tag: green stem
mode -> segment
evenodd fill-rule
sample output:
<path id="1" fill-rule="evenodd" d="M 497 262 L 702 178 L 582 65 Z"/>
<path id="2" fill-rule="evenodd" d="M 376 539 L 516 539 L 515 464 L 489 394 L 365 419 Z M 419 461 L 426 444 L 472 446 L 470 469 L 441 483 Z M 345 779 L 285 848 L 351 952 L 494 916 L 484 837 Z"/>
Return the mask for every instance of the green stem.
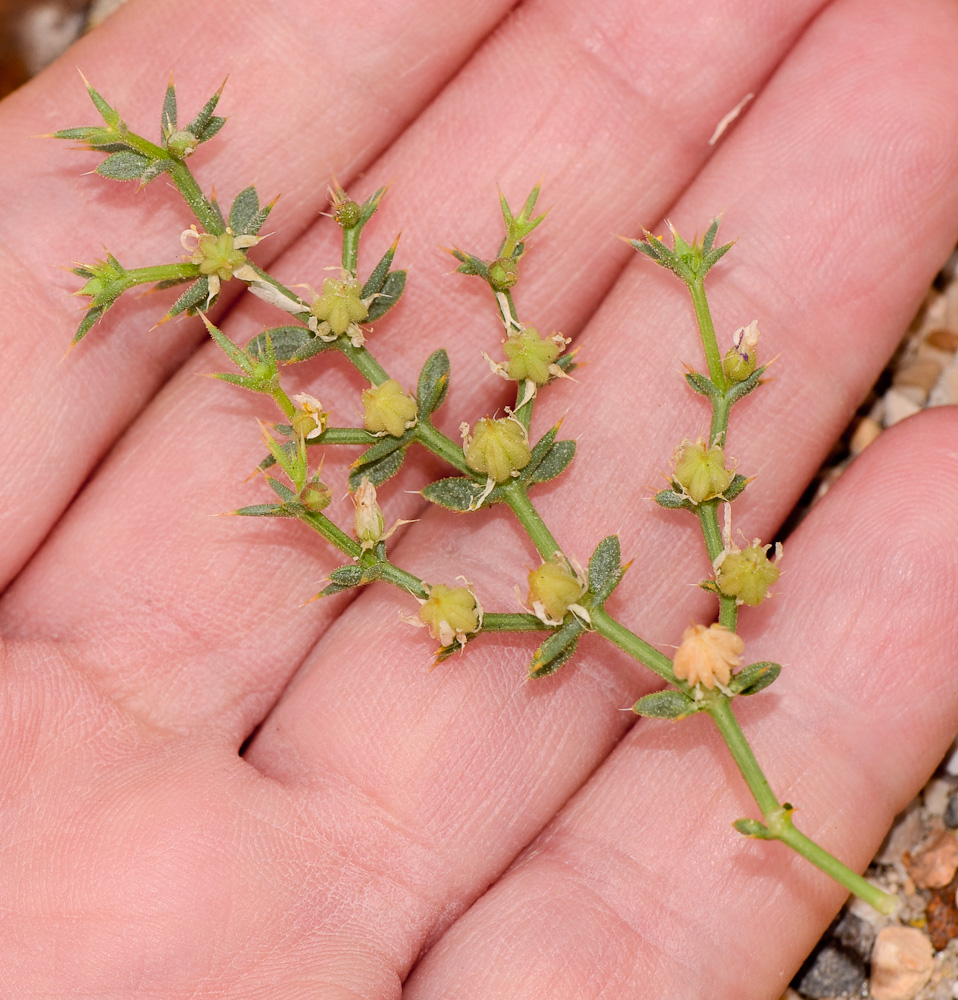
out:
<path id="1" fill-rule="evenodd" d="M 346 336 L 340 336 L 333 342 L 333 346 L 342 353 L 367 380 L 372 385 L 379 385 L 389 379 L 388 374 L 365 347 L 354 347 Z"/>
<path id="2" fill-rule="evenodd" d="M 363 225 L 360 224 L 343 230 L 342 265 L 343 269 L 353 276 L 357 275 L 358 261 L 358 251 L 359 241 Z"/>
<path id="3" fill-rule="evenodd" d="M 552 631 L 552 627 L 547 625 L 540 619 L 534 615 L 517 613 L 486 613 L 483 618 L 482 632 L 513 632 Z"/>
<path id="4" fill-rule="evenodd" d="M 715 332 L 704 288 L 704 278 L 699 277 L 693 280 L 688 284 L 699 329 L 705 355 L 711 379 L 714 385 L 724 393 L 727 389 L 727 383 L 722 364 L 722 360 L 717 343 Z"/>
<path id="5" fill-rule="evenodd" d="M 153 161 L 172 160 L 173 164 L 167 171 L 174 184 L 206 232 L 216 235 L 223 233 L 226 228 L 220 218 L 219 214 L 204 194 L 189 169 L 184 162 L 171 157 L 167 150 L 132 132 L 128 132 L 123 139 L 130 147 Z"/>
<path id="6" fill-rule="evenodd" d="M 724 548 L 724 544 L 718 521 L 718 504 L 714 502 L 706 502 L 696 506 L 695 511 L 699 519 L 705 542 L 710 563 L 714 562 Z M 736 630 L 737 622 L 738 606 L 735 598 L 718 595 L 720 604 L 719 617 L 719 624 L 732 631 Z"/>
<path id="7" fill-rule="evenodd" d="M 779 804 L 735 717 L 729 700 L 722 696 L 710 699 L 705 709 L 712 718 L 763 815 L 766 825 L 763 832 L 756 834 L 763 839 L 775 839 L 784 843 L 879 912 L 887 914 L 893 912 L 898 903 L 896 897 L 886 894 L 850 869 L 819 845 L 795 828 L 791 818 L 791 808 Z"/>
<path id="8" fill-rule="evenodd" d="M 474 473 L 466 464 L 462 448 L 441 432 L 425 417 L 421 416 L 414 430 L 415 437 L 417 441 L 453 467 L 467 476 L 474 477 Z"/>
<path id="9" fill-rule="evenodd" d="M 544 560 L 548 560 L 562 550 L 529 498 L 525 486 L 518 481 L 514 481 L 503 489 L 504 498 Z"/>
<path id="10" fill-rule="evenodd" d="M 613 618 L 601 607 L 593 607 L 590 611 L 592 629 L 654 672 L 670 684 L 681 686 L 674 674 L 671 660 Z"/>

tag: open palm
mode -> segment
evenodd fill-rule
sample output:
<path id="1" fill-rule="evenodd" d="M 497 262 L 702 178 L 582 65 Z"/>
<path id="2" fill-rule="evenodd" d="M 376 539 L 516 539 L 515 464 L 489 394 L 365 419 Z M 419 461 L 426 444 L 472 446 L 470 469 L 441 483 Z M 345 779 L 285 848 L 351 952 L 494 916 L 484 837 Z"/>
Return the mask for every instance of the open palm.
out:
<path id="1" fill-rule="evenodd" d="M 535 237 L 517 294 L 522 318 L 573 337 L 587 366 L 543 395 L 535 420 L 542 429 L 561 415 L 580 452 L 568 474 L 535 496 L 562 548 L 583 560 L 613 530 L 632 565 L 609 610 L 663 649 L 712 604 L 693 584 L 709 570 L 690 519 L 657 510 L 648 498 L 679 439 L 705 430 L 706 412 L 679 377 L 699 357 L 691 311 L 676 282 L 612 238 L 669 217 L 689 235 L 722 211 L 722 236 L 740 241 L 711 277 L 719 337 L 758 317 L 776 380 L 737 409 L 727 448 L 756 483 L 736 505 L 737 528 L 770 539 L 887 358 L 958 231 L 958 12 L 949 0 L 716 2 L 341 0 L 244 3 L 136 0 L 3 106 L 3 427 L 0 710 L 0 994 L 18 998 L 263 1000 L 775 998 L 841 902 L 841 890 L 780 845 L 744 841 L 729 824 L 755 807 L 708 722 L 638 723 L 624 711 L 655 679 L 592 635 L 556 677 L 523 684 L 529 642 L 485 636 L 432 672 L 429 641 L 397 619 L 403 595 L 381 586 L 303 606 L 338 560 L 300 525 L 210 516 L 264 498 L 262 482 L 243 482 L 263 453 L 253 420 L 264 401 L 194 376 L 223 367 L 195 319 L 149 332 L 166 300 L 125 300 L 59 365 L 77 319 L 65 295 L 76 286 L 52 266 L 110 250 L 132 266 L 173 259 L 190 217 L 162 180 L 141 191 L 82 175 L 96 160 L 30 137 L 92 119 L 74 64 L 142 131 L 151 127 L 171 67 L 184 109 L 198 107 L 227 72 L 226 130 L 190 163 L 226 200 L 253 180 L 263 195 L 284 194 L 253 257 L 284 280 L 318 282 L 337 256 L 335 227 L 318 218 L 331 174 L 358 196 L 393 185 L 366 241 L 382 248 L 402 228 L 401 263 L 415 262 L 405 300 L 372 334 L 377 358 L 406 387 L 435 346 L 448 345 L 453 365 L 448 430 L 507 401 L 479 355 L 500 337 L 482 289 L 453 276 L 436 243 L 491 248 L 498 239 L 494 185 L 518 201 L 541 176 L 552 215 Z M 941 756 L 958 723 L 958 415 L 943 409 L 912 420 L 876 442 L 792 537 L 776 599 L 742 619 L 748 658 L 782 661 L 782 678 L 738 713 L 779 795 L 799 805 L 798 825 L 852 865 L 864 865 L 889 823 Z M 413 492 L 432 471 L 414 451 L 395 485 L 382 491 L 387 517 L 421 517 L 392 543 L 394 560 L 431 581 L 467 576 L 490 610 L 514 610 L 511 592 L 537 557 L 505 511 L 459 518 L 424 506 Z M 357 423 L 356 376 L 312 362 L 301 375 L 341 424 Z M 276 320 L 247 296 L 216 319 L 239 342 Z M 715 147 L 707 142 L 718 120 L 750 91 L 748 112 Z M 352 505 L 338 496 L 329 514 L 347 524 Z M 329 456 L 329 481 L 346 460 Z"/>

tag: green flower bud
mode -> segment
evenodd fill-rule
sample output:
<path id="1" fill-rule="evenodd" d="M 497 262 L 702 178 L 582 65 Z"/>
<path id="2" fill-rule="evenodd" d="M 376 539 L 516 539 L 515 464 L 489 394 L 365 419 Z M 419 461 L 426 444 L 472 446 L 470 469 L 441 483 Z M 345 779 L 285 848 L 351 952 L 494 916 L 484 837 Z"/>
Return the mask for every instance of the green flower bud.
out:
<path id="1" fill-rule="evenodd" d="M 361 210 L 359 205 L 354 201 L 348 199 L 335 205 L 333 215 L 336 222 L 344 229 L 348 229 L 353 227 L 359 222 L 361 215 Z"/>
<path id="2" fill-rule="evenodd" d="M 175 157 L 180 159 L 184 159 L 193 153 L 199 144 L 198 138 L 192 133 L 186 130 L 176 130 L 169 135 L 166 143 L 166 147 L 169 153 Z"/>
<path id="3" fill-rule="evenodd" d="M 415 400 L 404 392 L 397 380 L 389 379 L 377 386 L 362 391 L 362 403 L 364 411 L 364 425 L 367 430 L 373 433 L 385 432 L 394 437 L 401 437 L 405 430 L 415 425 L 417 417 L 417 405 Z"/>
<path id="4" fill-rule="evenodd" d="M 319 512 L 328 507 L 332 499 L 330 489 L 315 476 L 306 484 L 299 494 L 299 500 L 306 509 L 312 512 Z"/>
<path id="5" fill-rule="evenodd" d="M 361 298 L 361 285 L 357 279 L 349 275 L 341 279 L 324 279 L 321 294 L 313 300 L 310 311 L 320 322 L 325 322 L 333 334 L 338 336 L 346 332 L 352 323 L 361 323 L 368 316 L 368 308 Z"/>
<path id="6" fill-rule="evenodd" d="M 539 386 L 545 384 L 551 377 L 549 366 L 555 363 L 562 350 L 554 339 L 542 337 L 534 327 L 527 327 L 518 332 L 510 334 L 502 346 L 507 359 L 505 367 L 508 377 L 517 381 L 529 379 Z"/>
<path id="7" fill-rule="evenodd" d="M 492 261 L 488 268 L 488 276 L 489 282 L 493 289 L 498 292 L 505 291 L 515 285 L 519 278 L 517 261 L 511 257 L 501 257 Z"/>
<path id="8" fill-rule="evenodd" d="M 768 595 L 768 588 L 777 581 L 780 574 L 779 567 L 768 558 L 769 545 L 762 546 L 757 538 L 752 545 L 742 550 L 734 550 L 726 553 L 717 564 L 716 581 L 718 588 L 724 595 L 736 598 L 737 602 L 752 606 L 760 604 Z M 776 556 L 780 557 L 781 551 L 780 546 L 776 549 Z"/>
<path id="9" fill-rule="evenodd" d="M 686 440 L 680 447 L 675 457 L 674 480 L 693 503 L 697 504 L 722 495 L 731 483 L 734 474 L 725 467 L 725 456 L 722 448 L 717 445 L 707 448 L 702 440 L 694 442 Z"/>
<path id="10" fill-rule="evenodd" d="M 419 619 L 429 627 L 432 635 L 445 647 L 458 640 L 461 644 L 465 643 L 467 635 L 478 632 L 482 622 L 482 609 L 473 592 L 468 587 L 450 588 L 442 584 L 437 584 L 430 588 L 428 598 L 422 605 L 419 612 Z"/>
<path id="11" fill-rule="evenodd" d="M 529 589 L 528 602 L 537 616 L 552 623 L 556 623 L 562 620 L 571 605 L 575 604 L 587 589 L 582 581 L 564 558 L 554 557 L 530 572 L 528 576 Z"/>
<path id="12" fill-rule="evenodd" d="M 520 422 L 510 417 L 500 419 L 482 418 L 477 423 L 473 435 L 464 434 L 464 454 L 467 465 L 476 472 L 485 473 L 498 484 L 504 482 L 530 462 L 531 454 L 526 431 Z"/>

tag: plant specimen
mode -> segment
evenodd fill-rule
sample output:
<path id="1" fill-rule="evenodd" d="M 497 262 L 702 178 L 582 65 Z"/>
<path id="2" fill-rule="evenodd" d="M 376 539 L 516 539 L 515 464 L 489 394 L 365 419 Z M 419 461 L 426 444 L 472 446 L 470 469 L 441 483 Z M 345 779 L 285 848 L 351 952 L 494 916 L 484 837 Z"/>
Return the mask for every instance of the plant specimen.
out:
<path id="1" fill-rule="evenodd" d="M 462 653 L 485 633 L 538 633 L 540 639 L 527 665 L 530 680 L 553 674 L 572 659 L 584 634 L 599 635 L 657 674 L 668 686 L 636 700 L 635 713 L 674 721 L 704 712 L 715 724 L 762 813 L 762 819 L 736 819 L 736 830 L 753 838 L 782 841 L 880 911 L 889 912 L 895 901 L 854 873 L 796 828 L 793 806 L 774 795 L 734 715 L 734 698 L 755 695 L 774 682 L 782 667 L 771 661 L 749 662 L 737 626 L 740 608 L 762 604 L 778 580 L 781 547 L 756 539 L 739 546 L 732 529 L 731 507 L 750 482 L 726 452 L 732 407 L 763 384 L 758 325 L 753 322 L 736 330 L 724 350 L 719 345 L 705 292 L 705 277 L 732 247 L 717 243 L 718 220 L 692 242 L 673 231 L 669 240 L 649 233 L 630 242 L 637 251 L 673 273 L 690 291 L 707 371 L 688 370 L 685 382 L 711 409 L 708 431 L 677 443 L 667 486 L 654 496 L 659 506 L 698 521 L 713 574 L 699 585 L 716 596 L 717 622 L 691 622 L 671 659 L 621 621 L 629 610 L 616 607 L 615 591 L 626 571 L 617 535 L 609 533 L 589 554 L 567 551 L 536 508 L 535 489 L 560 477 L 574 460 L 576 443 L 559 437 L 560 425 L 540 429 L 534 420 L 537 398 L 553 380 L 576 377 L 577 357 L 562 334 L 547 334 L 521 316 L 514 294 L 529 239 L 545 217 L 535 212 L 540 189 L 533 189 L 518 212 L 500 195 L 504 232 L 500 245 L 485 256 L 453 249 L 458 271 L 484 282 L 501 331 L 499 349 L 485 353 L 492 372 L 515 385 L 515 400 L 501 413 L 473 415 L 461 424 L 459 441 L 442 431 L 434 418 L 447 399 L 451 375 L 449 357 L 441 347 L 424 359 L 414 392 L 401 384 L 376 360 L 373 330 L 396 304 L 405 288 L 406 272 L 394 266 L 399 241 L 388 246 L 371 268 L 359 265 L 362 232 L 380 205 L 384 188 L 358 203 L 336 184 L 331 193 L 332 216 L 342 233 L 342 253 L 331 272 L 313 285 L 287 285 L 256 264 L 251 254 L 271 211 L 251 185 L 236 195 L 227 211 L 204 193 L 186 160 L 220 131 L 219 90 L 185 126 L 181 123 L 172 81 L 165 91 L 158 142 L 133 132 L 100 94 L 86 85 L 103 124 L 65 129 L 55 134 L 107 155 L 96 170 L 103 177 L 145 185 L 161 175 L 170 178 L 196 219 L 180 238 L 186 256 L 174 263 L 128 268 L 114 255 L 75 268 L 88 306 L 73 339 L 80 342 L 124 293 L 139 285 L 181 289 L 162 321 L 198 312 L 233 368 L 214 377 L 272 399 L 280 414 L 261 426 L 266 455 L 258 468 L 275 497 L 234 511 L 238 516 L 299 520 L 345 557 L 317 597 L 326 597 L 379 581 L 396 586 L 408 606 L 406 619 L 428 629 L 438 644 L 437 663 Z M 519 612 L 498 609 L 511 595 L 477 593 L 467 580 L 424 580 L 392 558 L 390 538 L 402 522 L 388 523 L 377 492 L 396 475 L 413 448 L 424 448 L 444 464 L 447 472 L 421 489 L 423 499 L 469 519 L 501 504 L 518 520 L 537 556 Z M 289 366 L 320 356 L 343 359 L 363 377 L 361 426 L 334 426 L 316 394 L 289 391 L 283 375 Z M 206 315 L 232 280 L 284 314 L 282 323 L 264 329 L 242 346 L 230 340 Z M 322 451 L 333 446 L 361 447 L 347 478 L 353 501 L 351 524 L 327 513 L 342 485 L 323 478 Z"/>

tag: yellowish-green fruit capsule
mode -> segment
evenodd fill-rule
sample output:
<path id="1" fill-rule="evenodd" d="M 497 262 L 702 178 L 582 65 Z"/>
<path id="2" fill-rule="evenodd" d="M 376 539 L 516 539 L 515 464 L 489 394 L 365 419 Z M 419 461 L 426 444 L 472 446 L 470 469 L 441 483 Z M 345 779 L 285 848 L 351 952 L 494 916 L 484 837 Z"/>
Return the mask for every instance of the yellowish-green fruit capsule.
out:
<path id="1" fill-rule="evenodd" d="M 338 336 L 346 332 L 352 323 L 359 323 L 366 319 L 369 310 L 361 297 L 361 285 L 357 279 L 350 277 L 340 279 L 324 278 L 321 294 L 313 300 L 310 311 L 320 322 L 325 322 L 332 333 Z"/>
<path id="2" fill-rule="evenodd" d="M 528 574 L 529 589 L 528 603 L 536 614 L 553 622 L 561 621 L 571 605 L 575 604 L 587 589 L 565 559 L 554 558 L 545 562 Z"/>
<path id="3" fill-rule="evenodd" d="M 482 620 L 482 609 L 472 591 L 468 587 L 451 588 L 441 584 L 437 584 L 430 588 L 428 599 L 420 606 L 419 619 L 429 626 L 432 635 L 444 646 L 449 646 L 455 640 L 465 643 L 465 637 L 479 630 Z"/>
<path id="4" fill-rule="evenodd" d="M 497 483 L 505 482 L 516 472 L 522 469 L 530 462 L 531 454 L 527 435 L 523 426 L 516 420 L 510 417 L 501 419 L 483 418 L 478 421 L 472 435 L 468 435 L 464 441 L 464 454 L 467 465 L 476 472 L 484 473 Z"/>
<path id="5" fill-rule="evenodd" d="M 389 379 L 377 386 L 362 391 L 362 402 L 364 413 L 364 425 L 367 430 L 373 433 L 385 432 L 394 437 L 401 437 L 408 428 L 414 426 L 417 416 L 417 405 L 415 400 L 404 392 L 397 380 Z"/>
<path id="6" fill-rule="evenodd" d="M 761 546 L 757 539 L 752 545 L 740 551 L 728 552 L 719 566 L 716 576 L 716 582 L 719 589 L 726 596 L 735 597 L 738 602 L 751 606 L 758 606 L 768 595 L 768 590 L 777 580 L 780 574 L 779 568 L 768 559 L 769 545 Z"/>
<path id="7" fill-rule="evenodd" d="M 733 477 L 732 472 L 725 467 L 725 458 L 723 449 L 717 445 L 707 448 L 702 440 L 695 442 L 685 441 L 680 447 L 675 457 L 675 464 L 673 478 L 692 502 L 697 504 L 722 495 L 729 486 Z"/>
<path id="8" fill-rule="evenodd" d="M 509 378 L 518 381 L 529 379 L 539 386 L 544 384 L 551 378 L 550 366 L 555 363 L 560 353 L 560 347 L 553 338 L 543 338 L 535 327 L 527 327 L 517 333 L 510 334 L 502 346 L 507 359 L 505 368 Z"/>

